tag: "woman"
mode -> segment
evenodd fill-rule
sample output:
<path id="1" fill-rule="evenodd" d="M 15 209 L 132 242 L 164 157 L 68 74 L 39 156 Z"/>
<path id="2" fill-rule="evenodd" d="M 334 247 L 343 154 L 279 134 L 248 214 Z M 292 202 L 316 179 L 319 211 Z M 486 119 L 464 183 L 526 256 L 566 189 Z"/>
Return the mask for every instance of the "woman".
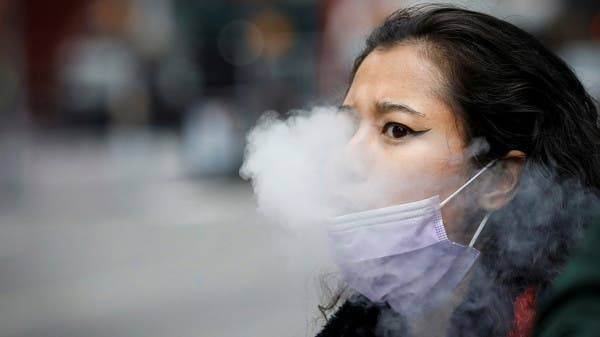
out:
<path id="1" fill-rule="evenodd" d="M 376 299 L 363 286 L 366 277 L 342 261 L 341 267 L 347 286 L 343 292 L 335 294 L 330 302 L 320 308 L 325 313 L 341 304 L 317 336 L 529 336 L 532 327 L 536 300 L 559 272 L 582 225 L 586 221 L 592 197 L 600 186 L 600 136 L 597 111 L 593 101 L 568 66 L 533 37 L 515 26 L 486 14 L 446 6 L 428 5 L 396 11 L 368 37 L 365 48 L 355 61 L 350 85 L 341 108 L 356 114 L 361 123 L 348 146 L 349 151 L 368 151 L 370 169 L 383 172 L 397 172 L 396 182 L 419 182 L 395 194 L 393 204 L 414 206 L 437 194 L 441 200 L 451 197 L 441 208 L 444 235 L 473 259 L 457 269 L 456 262 L 420 261 L 423 275 L 429 275 L 431 269 L 448 268 L 461 271 L 443 275 L 458 275 L 460 284 L 444 286 L 452 291 L 451 297 L 415 315 L 404 311 L 414 307 L 391 302 L 388 292 Z M 412 283 L 410 292 L 428 297 L 429 290 L 422 285 L 432 281 L 425 276 Z M 448 280 L 441 276 L 430 288 L 442 287 Z M 393 281 L 408 283 L 400 273 Z M 390 259 L 411 260 L 401 256 L 386 256 Z M 350 279 L 348 275 L 364 276 L 361 280 Z M 372 271 L 386 273 L 371 265 Z M 339 221 L 361 217 L 352 215 Z"/>

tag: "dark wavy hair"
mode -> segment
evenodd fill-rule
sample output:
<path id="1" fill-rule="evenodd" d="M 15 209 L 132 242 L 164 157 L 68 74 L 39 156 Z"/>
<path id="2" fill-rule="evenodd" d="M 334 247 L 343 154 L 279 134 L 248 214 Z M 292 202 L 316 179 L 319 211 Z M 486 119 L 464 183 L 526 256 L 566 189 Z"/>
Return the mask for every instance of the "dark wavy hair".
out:
<path id="1" fill-rule="evenodd" d="M 600 134 L 596 104 L 567 64 L 528 33 L 509 23 L 486 14 L 450 6 L 429 4 L 397 10 L 371 33 L 362 52 L 355 60 L 351 80 L 363 61 L 373 50 L 391 48 L 399 44 L 413 44 L 443 72 L 444 81 L 443 100 L 452 107 L 463 127 L 469 142 L 477 138 L 484 139 L 489 145 L 488 151 L 473 158 L 475 165 L 480 167 L 491 160 L 503 157 L 509 150 L 520 150 L 527 156 L 516 195 L 508 205 L 493 214 L 485 231 L 485 245 L 467 296 L 452 315 L 449 336 L 507 336 L 513 324 L 513 303 L 516 297 L 531 285 L 543 290 L 560 271 L 581 228 L 587 221 L 591 203 L 595 202 L 596 190 L 600 188 Z M 334 308 L 335 301 L 319 309 Z"/>

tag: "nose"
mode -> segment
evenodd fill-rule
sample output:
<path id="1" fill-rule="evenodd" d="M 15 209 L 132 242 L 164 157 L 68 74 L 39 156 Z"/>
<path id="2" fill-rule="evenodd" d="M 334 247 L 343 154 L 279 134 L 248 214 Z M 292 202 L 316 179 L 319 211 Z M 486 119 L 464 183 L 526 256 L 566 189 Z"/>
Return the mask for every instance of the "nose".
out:
<path id="1" fill-rule="evenodd" d="M 341 155 L 340 162 L 343 168 L 340 171 L 343 179 L 347 179 L 355 182 L 366 180 L 369 170 L 369 168 L 373 161 L 372 156 L 371 142 L 369 138 L 368 127 L 359 127 L 355 133 L 346 144 Z"/>
<path id="2" fill-rule="evenodd" d="M 356 127 L 355 132 L 345 145 L 344 151 L 349 154 L 356 152 L 367 152 L 368 148 L 372 146 L 373 139 L 372 134 L 372 128 L 370 124 L 365 121 L 361 121 Z"/>

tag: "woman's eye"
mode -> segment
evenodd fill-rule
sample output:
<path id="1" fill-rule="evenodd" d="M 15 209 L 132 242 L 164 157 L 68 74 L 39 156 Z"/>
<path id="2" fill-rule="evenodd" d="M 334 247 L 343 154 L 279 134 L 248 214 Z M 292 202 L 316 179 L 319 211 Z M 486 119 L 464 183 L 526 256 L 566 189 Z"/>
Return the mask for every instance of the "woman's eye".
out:
<path id="1" fill-rule="evenodd" d="M 383 126 L 382 133 L 388 137 L 394 139 L 399 139 L 404 137 L 410 134 L 414 133 L 414 131 L 405 125 L 399 123 L 393 122 L 388 122 Z"/>

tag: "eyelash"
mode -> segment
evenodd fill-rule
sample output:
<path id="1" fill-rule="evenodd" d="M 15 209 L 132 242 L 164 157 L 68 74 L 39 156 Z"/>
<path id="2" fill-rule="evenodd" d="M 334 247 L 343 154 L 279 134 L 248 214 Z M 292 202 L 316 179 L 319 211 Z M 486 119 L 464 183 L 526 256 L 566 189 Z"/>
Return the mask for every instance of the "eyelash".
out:
<path id="1" fill-rule="evenodd" d="M 407 136 L 414 135 L 418 135 L 426 132 L 430 130 L 416 131 L 405 125 L 401 123 L 395 122 L 386 122 L 382 128 L 381 133 L 385 136 L 392 140 L 397 141 Z M 399 126 L 404 129 L 403 134 L 403 135 L 397 138 L 387 134 L 391 127 L 396 127 L 394 126 Z"/>

